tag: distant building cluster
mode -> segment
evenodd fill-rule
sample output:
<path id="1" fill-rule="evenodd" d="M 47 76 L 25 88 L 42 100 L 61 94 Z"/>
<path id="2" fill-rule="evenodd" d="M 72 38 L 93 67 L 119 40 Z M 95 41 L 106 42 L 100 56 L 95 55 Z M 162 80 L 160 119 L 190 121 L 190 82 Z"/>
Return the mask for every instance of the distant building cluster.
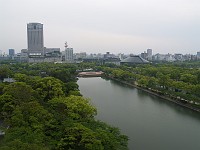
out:
<path id="1" fill-rule="evenodd" d="M 158 54 L 160 53 L 153 55 L 152 57 L 152 61 L 159 61 L 157 62 L 161 61 L 168 62 L 183 61 L 195 61 L 200 60 L 200 57 L 196 56 L 198 55 L 184 54 L 186 55 L 180 54 L 168 54 L 170 53 L 166 54 Z"/>
<path id="2" fill-rule="evenodd" d="M 99 54 L 87 54 L 86 52 L 74 53 L 74 52 L 73 48 L 69 47 L 68 46 L 67 42 L 65 42 L 64 49 L 62 52 L 60 48 L 48 48 L 44 46 L 43 25 L 44 24 L 38 23 L 28 23 L 27 26 L 27 49 L 22 49 L 21 52 L 16 54 L 14 49 L 12 49 L 12 48 L 8 50 L 8 54 L 4 53 L 0 50 L 0 60 L 13 60 L 21 62 L 50 62 L 69 63 L 92 62 L 98 62 L 102 64 L 109 63 L 113 63 L 119 65 L 120 63 L 122 64 L 126 63 L 127 64 L 139 64 L 144 63 L 157 62 L 161 61 L 164 62 L 187 61 L 193 61 L 200 60 L 200 51 L 195 55 L 187 54 L 183 55 L 178 53 L 174 54 L 160 54 L 158 53 L 153 55 L 153 51 L 152 49 L 148 49 L 139 55 L 127 54 L 129 55 L 121 54 L 112 54 L 109 52 L 104 53 L 106 54 L 97 53 Z"/>

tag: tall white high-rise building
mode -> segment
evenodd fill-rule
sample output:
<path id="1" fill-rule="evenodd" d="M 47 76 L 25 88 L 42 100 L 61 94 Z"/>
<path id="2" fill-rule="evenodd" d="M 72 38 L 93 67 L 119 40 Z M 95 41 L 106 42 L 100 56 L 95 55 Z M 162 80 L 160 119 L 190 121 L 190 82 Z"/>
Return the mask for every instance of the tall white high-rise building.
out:
<path id="1" fill-rule="evenodd" d="M 72 63 L 74 59 L 73 58 L 73 48 L 66 48 L 65 51 L 65 61 L 71 63 Z"/>
<path id="2" fill-rule="evenodd" d="M 67 44 L 67 41 L 65 44 L 65 61 L 69 63 L 72 63 L 74 61 L 73 54 L 73 48 L 69 48 Z"/>
<path id="3" fill-rule="evenodd" d="M 44 55 L 44 48 L 43 31 L 43 24 L 39 23 L 28 23 L 27 26 L 27 35 L 28 51 L 28 55 L 31 56 L 37 57 L 38 56 L 40 57 Z"/>

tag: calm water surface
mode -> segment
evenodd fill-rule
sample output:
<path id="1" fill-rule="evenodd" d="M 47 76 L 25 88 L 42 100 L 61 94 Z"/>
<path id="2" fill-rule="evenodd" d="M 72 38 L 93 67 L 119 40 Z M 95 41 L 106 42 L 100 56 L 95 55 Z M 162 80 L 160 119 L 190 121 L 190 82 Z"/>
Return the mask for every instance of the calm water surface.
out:
<path id="1" fill-rule="evenodd" d="M 174 104 L 157 97 L 144 92 L 137 89 L 128 87 L 111 80 L 106 80 L 99 77 L 95 78 L 79 78 L 78 82 L 80 91 L 85 97 L 90 98 L 92 103 L 97 107 L 98 112 L 97 119 L 104 121 L 113 126 L 120 128 L 121 132 L 129 137 L 129 149 L 132 150 L 200 150 L 200 114 Z"/>

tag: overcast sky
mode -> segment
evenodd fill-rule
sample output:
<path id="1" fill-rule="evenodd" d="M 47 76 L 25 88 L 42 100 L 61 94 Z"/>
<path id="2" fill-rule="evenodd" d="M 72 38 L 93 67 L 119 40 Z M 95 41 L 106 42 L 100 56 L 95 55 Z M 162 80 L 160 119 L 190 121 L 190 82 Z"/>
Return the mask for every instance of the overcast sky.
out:
<path id="1" fill-rule="evenodd" d="M 57 47 L 64 51 L 64 42 L 67 41 L 69 46 L 74 48 L 74 52 L 101 53 L 108 51 L 112 53 L 129 53 L 138 54 L 149 48 L 153 49 L 153 53 L 185 53 L 196 54 L 200 49 L 200 0 L 0 0 L 0 50 L 7 52 L 9 48 L 14 48 L 18 53 L 22 49 L 27 47 L 27 39 L 26 24 L 32 22 L 38 22 L 44 24 L 44 42 L 46 47 Z"/>

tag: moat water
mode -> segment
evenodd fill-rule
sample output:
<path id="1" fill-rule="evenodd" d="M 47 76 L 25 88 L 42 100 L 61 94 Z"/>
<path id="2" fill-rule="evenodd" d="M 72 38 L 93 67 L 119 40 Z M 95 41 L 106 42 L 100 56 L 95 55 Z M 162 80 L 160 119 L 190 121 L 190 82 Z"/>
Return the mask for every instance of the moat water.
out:
<path id="1" fill-rule="evenodd" d="M 97 107 L 98 113 L 96 118 L 105 122 L 111 125 L 119 128 L 121 132 L 129 137 L 129 143 L 128 145 L 130 150 L 200 150 L 200 113 L 195 112 L 177 105 L 137 89 L 119 83 L 115 81 L 103 79 L 99 77 L 92 78 L 79 78 L 78 83 L 80 91 L 83 95 L 83 96 L 91 99 L 91 103 Z"/>

